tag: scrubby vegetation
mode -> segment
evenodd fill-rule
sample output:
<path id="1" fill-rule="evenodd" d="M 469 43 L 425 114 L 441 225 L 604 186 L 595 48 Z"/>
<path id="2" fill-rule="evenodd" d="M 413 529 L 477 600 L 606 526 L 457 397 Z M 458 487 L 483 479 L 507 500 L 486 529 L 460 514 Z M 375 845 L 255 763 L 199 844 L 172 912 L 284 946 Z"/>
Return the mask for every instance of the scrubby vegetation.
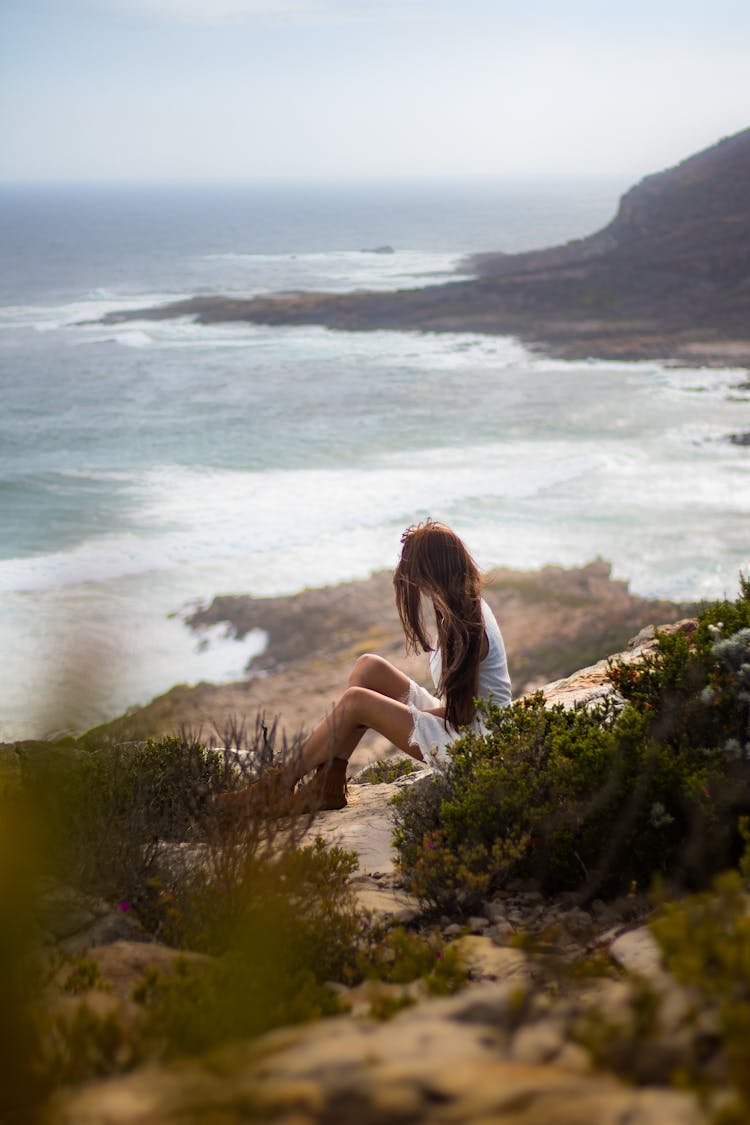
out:
<path id="1" fill-rule="evenodd" d="M 728 1084 L 734 1093 L 732 1099 L 724 1104 L 714 1118 L 713 1125 L 744 1125 L 750 1118 L 750 920 L 747 891 L 750 874 L 750 854 L 748 850 L 741 871 L 727 871 L 716 878 L 710 890 L 678 901 L 664 904 L 652 924 L 652 930 L 662 949 L 666 966 L 676 980 L 690 989 L 694 999 L 694 1011 L 713 1023 L 714 1038 L 724 1047 L 708 1080 Z M 748 836 L 746 820 L 742 830 Z"/>
<path id="2" fill-rule="evenodd" d="M 378 927 L 359 905 L 350 879 L 358 864 L 355 854 L 311 840 L 312 815 L 288 816 L 289 765 L 298 750 L 259 717 L 254 728 L 223 731 L 224 750 L 209 749 L 191 734 L 142 743 L 112 744 L 83 739 L 77 743 L 38 745 L 24 757 L 21 781 L 0 797 L 0 976 L 4 998 L 0 1023 L 0 1048 L 8 1079 L 0 1084 L 0 1116 L 22 1123 L 32 1119 L 35 1103 L 60 1086 L 129 1069 L 145 1060 L 189 1056 L 230 1040 L 252 1038 L 265 1030 L 340 1012 L 343 1005 L 330 981 L 352 985 L 367 978 L 402 986 L 422 977 L 425 990 L 448 992 L 463 980 L 455 955 L 443 957 L 443 942 Z M 105 903 L 142 927 L 140 935 L 186 952 L 169 967 L 148 971 L 124 1007 L 103 983 L 96 961 L 88 956 L 39 955 L 37 903 L 50 891 L 63 913 L 89 902 Z M 373 999 L 373 1012 L 384 1017 L 410 997 L 385 993 Z M 17 846 L 23 861 L 10 862 Z"/>
<path id="3" fill-rule="evenodd" d="M 367 766 L 358 776 L 355 780 L 367 784 L 382 784 L 395 782 L 402 777 L 410 775 L 420 769 L 413 760 L 407 757 L 400 756 L 389 759 L 380 759 Z"/>
<path id="4" fill-rule="evenodd" d="M 288 775 L 283 766 L 299 749 L 258 718 L 254 728 L 223 731 L 224 751 L 208 750 L 197 735 L 121 745 L 94 740 L 36 747 L 24 757 L 21 779 L 0 791 L 0 1116 L 12 1122 L 31 1121 L 36 1103 L 61 1086 L 129 1069 L 145 1060 L 184 1057 L 277 1027 L 342 1011 L 342 985 L 358 986 L 374 1018 L 388 1019 L 423 993 L 451 993 L 466 979 L 455 947 L 447 947 L 439 929 L 380 928 L 360 907 L 353 888 L 355 855 L 311 841 L 311 816 L 287 816 Z M 468 733 L 453 747 L 451 766 L 434 778 L 408 785 L 396 800 L 396 845 L 406 882 L 431 910 L 464 919 L 501 888 L 567 894 L 565 917 L 590 901 L 647 891 L 658 879 L 663 898 L 678 889 L 699 892 L 662 907 L 653 928 L 670 971 L 695 997 L 695 1011 L 711 1012 L 715 1030 L 710 1073 L 697 1059 L 694 1080 L 731 1086 L 735 1101 L 722 1103 L 717 1123 L 735 1125 L 749 1116 L 750 953 L 746 890 L 750 861 L 743 857 L 750 814 L 750 584 L 743 582 L 740 598 L 705 607 L 693 629 L 662 635 L 652 656 L 609 670 L 615 694 L 594 708 L 546 708 L 540 694 L 486 714 L 486 733 Z M 128 998 L 113 995 L 92 955 L 40 956 L 38 903 L 61 890 L 118 908 L 154 939 L 182 953 L 146 973 Z M 621 1029 L 608 1038 L 592 1023 L 604 1064 L 640 1082 Z M 631 1036 L 657 1034 L 660 1000 L 644 989 Z M 391 781 L 412 767 L 376 762 L 362 780 Z"/>
<path id="5" fill-rule="evenodd" d="M 750 584 L 743 579 L 739 599 L 710 605 L 699 615 L 697 629 L 660 636 L 656 652 L 638 663 L 613 665 L 610 675 L 617 694 L 595 707 L 547 708 L 540 693 L 501 710 L 490 707 L 485 713 L 486 734 L 468 733 L 452 747 L 452 764 L 434 781 L 410 788 L 396 798 L 396 846 L 409 887 L 429 905 L 444 912 L 466 914 L 491 892 L 519 880 L 547 891 L 578 891 L 581 901 L 649 886 L 657 875 L 677 886 L 704 886 L 712 874 L 736 862 L 741 850 L 739 817 L 750 809 Z"/>

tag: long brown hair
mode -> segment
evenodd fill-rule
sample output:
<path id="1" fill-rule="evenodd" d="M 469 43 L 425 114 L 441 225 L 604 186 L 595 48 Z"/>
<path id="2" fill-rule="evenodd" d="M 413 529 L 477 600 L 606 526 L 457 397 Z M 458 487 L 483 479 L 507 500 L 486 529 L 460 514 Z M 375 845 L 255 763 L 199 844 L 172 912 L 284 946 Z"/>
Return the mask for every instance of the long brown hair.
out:
<path id="1" fill-rule="evenodd" d="M 438 642 L 441 653 L 442 666 L 438 691 L 446 700 L 445 723 L 457 727 L 468 723 L 474 718 L 479 668 L 484 637 L 484 629 L 481 607 L 481 577 L 477 566 L 461 539 L 450 528 L 429 519 L 426 523 L 408 528 L 403 535 L 401 556 L 393 578 L 398 612 L 404 630 L 408 651 L 430 651 L 430 645 L 422 614 L 420 595 L 424 594 L 432 600 L 436 615 Z"/>

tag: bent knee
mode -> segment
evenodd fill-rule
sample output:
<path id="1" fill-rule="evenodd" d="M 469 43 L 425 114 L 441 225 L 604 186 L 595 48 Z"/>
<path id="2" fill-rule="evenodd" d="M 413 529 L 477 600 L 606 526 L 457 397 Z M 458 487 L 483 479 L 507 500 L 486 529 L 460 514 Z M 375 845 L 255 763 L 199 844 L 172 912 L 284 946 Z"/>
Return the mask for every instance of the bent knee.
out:
<path id="1" fill-rule="evenodd" d="M 349 678 L 349 685 L 353 687 L 357 686 L 375 688 L 377 684 L 382 678 L 382 669 L 386 662 L 383 658 L 374 654 L 366 653 L 359 656 L 356 660 Z"/>
<path id="2" fill-rule="evenodd" d="M 362 706 L 368 698 L 371 690 L 359 685 L 350 685 L 344 692 L 341 701 L 342 705 L 349 710 L 355 709 Z"/>
<path id="3" fill-rule="evenodd" d="M 358 725 L 367 725 L 364 717 L 371 695 L 370 689 L 357 685 L 351 685 L 346 689 L 341 698 L 339 706 L 347 720 Z"/>

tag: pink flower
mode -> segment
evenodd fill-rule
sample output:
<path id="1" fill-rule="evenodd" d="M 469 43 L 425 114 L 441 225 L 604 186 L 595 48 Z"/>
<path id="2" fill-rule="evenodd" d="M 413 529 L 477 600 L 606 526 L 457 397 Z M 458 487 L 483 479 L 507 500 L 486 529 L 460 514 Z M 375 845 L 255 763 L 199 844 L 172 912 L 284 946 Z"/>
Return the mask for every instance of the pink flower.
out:
<path id="1" fill-rule="evenodd" d="M 132 904 L 128 901 L 122 901 L 117 904 L 116 909 L 120 912 L 127 912 L 132 908 Z"/>

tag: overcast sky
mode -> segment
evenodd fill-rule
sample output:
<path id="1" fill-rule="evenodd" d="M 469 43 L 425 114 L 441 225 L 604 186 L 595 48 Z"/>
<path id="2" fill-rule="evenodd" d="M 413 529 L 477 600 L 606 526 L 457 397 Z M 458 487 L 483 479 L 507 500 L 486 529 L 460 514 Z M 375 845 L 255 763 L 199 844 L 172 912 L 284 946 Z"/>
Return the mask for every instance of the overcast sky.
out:
<path id="1" fill-rule="evenodd" d="M 384 179 L 598 174 L 633 179 L 668 165 L 726 135 L 750 126 L 750 2 L 744 0 L 295 0 L 0 0 L 0 180 Z"/>

